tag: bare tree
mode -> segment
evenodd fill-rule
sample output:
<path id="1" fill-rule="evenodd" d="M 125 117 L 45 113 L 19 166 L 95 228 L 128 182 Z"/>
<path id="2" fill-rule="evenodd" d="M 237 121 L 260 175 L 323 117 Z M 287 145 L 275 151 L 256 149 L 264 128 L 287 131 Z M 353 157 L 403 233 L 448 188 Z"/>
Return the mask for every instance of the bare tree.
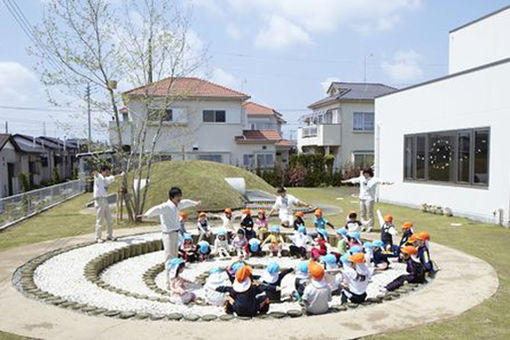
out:
<path id="1" fill-rule="evenodd" d="M 115 2 L 108 0 L 48 0 L 45 4 L 43 21 L 34 28 L 35 44 L 31 51 L 39 57 L 38 69 L 48 89 L 57 89 L 69 95 L 82 96 L 84 84 L 91 84 L 99 90 L 94 97 L 93 107 L 111 113 L 114 123 L 113 129 L 116 149 L 122 160 L 122 169 L 133 174 L 133 185 L 129 187 L 127 176 L 123 178 L 122 189 L 129 217 L 132 221 L 143 211 L 158 140 L 165 125 L 166 109 L 176 100 L 181 100 L 187 96 L 186 91 L 176 91 L 173 80 L 192 74 L 207 61 L 205 50 L 195 48 L 190 41 L 190 13 L 177 2 L 170 0 L 122 0 Z M 119 107 L 122 101 L 128 106 L 131 99 L 141 103 L 144 109 L 137 113 L 137 119 L 126 124 L 120 120 Z M 142 89 L 136 96 L 116 93 L 117 84 Z M 162 91 L 155 83 L 165 78 L 165 87 Z M 154 90 L 158 87 L 158 96 L 154 96 Z M 185 132 L 178 133 L 175 128 L 173 132 L 184 136 Z M 147 182 L 145 186 L 140 185 L 143 179 Z M 125 149 L 125 145 L 130 145 L 130 150 Z"/>

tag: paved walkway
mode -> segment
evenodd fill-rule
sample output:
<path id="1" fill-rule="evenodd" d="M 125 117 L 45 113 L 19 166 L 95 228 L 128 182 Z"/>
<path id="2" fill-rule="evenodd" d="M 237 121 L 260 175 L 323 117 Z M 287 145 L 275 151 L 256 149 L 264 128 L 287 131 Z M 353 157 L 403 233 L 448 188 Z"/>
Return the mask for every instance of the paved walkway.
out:
<path id="1" fill-rule="evenodd" d="M 35 256 L 51 250 L 93 239 L 93 234 L 44 242 L 7 251 L 0 254 L 0 330 L 31 337 L 49 339 L 159 339 L 163 338 L 224 339 L 320 339 L 342 339 L 355 338 L 419 325 L 458 315 L 482 302 L 496 292 L 498 285 L 498 279 L 495 270 L 487 263 L 477 258 L 438 244 L 431 243 L 433 257 L 441 268 L 434 281 L 425 288 L 395 300 L 363 308 L 320 316 L 278 320 L 235 321 L 235 326 L 227 322 L 198 322 L 193 324 L 188 322 L 122 320 L 103 317 L 94 317 L 49 305 L 24 297 L 11 285 L 11 275 L 16 268 Z M 117 231 L 118 236 L 147 231 L 158 230 L 154 226 Z"/>

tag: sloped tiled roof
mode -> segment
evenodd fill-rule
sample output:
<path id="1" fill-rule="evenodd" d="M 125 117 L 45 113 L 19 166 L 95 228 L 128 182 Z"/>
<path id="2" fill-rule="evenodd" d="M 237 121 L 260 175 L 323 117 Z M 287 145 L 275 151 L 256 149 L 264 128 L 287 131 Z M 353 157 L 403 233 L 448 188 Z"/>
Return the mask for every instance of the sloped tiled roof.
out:
<path id="1" fill-rule="evenodd" d="M 250 98 L 249 95 L 239 92 L 203 79 L 192 77 L 179 77 L 173 78 L 169 77 L 153 83 L 149 85 L 143 86 L 124 92 L 125 95 L 142 95 L 163 96 L 196 97 L 204 97 L 227 98 L 245 100 Z"/>
<path id="2" fill-rule="evenodd" d="M 267 107 L 257 103 L 249 101 L 250 102 L 248 102 L 243 103 L 245 110 L 248 115 L 257 116 L 276 116 L 276 120 L 277 119 L 284 123 L 286 122 L 283 118 L 281 114 L 272 108 Z"/>
<path id="3" fill-rule="evenodd" d="M 391 93 L 398 89 L 379 83 L 363 83 L 341 82 L 332 82 L 328 90 L 329 94 L 333 87 L 337 93 L 322 99 L 310 105 L 309 108 L 313 108 L 321 105 L 340 100 L 374 100 L 375 97 Z"/>
<path id="4" fill-rule="evenodd" d="M 0 150 L 2 150 L 5 145 L 9 142 L 12 144 L 15 149 L 15 150 L 20 151 L 19 147 L 15 140 L 14 140 L 10 134 L 0 134 Z"/>
<path id="5" fill-rule="evenodd" d="M 280 146 L 292 146 L 292 143 L 282 138 L 280 134 L 277 130 L 243 130 L 243 135 L 234 137 L 237 143 L 247 143 L 254 144 L 259 143 L 268 144 L 274 144 Z"/>

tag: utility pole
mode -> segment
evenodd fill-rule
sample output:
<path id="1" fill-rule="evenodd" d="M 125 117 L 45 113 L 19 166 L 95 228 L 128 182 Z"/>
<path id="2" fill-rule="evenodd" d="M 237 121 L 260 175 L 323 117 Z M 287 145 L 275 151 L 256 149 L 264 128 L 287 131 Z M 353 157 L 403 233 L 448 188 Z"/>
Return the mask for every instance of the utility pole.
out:
<path id="1" fill-rule="evenodd" d="M 150 36 L 148 40 L 148 82 L 150 85 L 153 81 L 153 75 L 152 56 L 152 36 Z"/>
<path id="2" fill-rule="evenodd" d="M 8 130 L 8 121 L 5 121 L 5 133 L 8 134 L 9 133 Z"/>
<path id="3" fill-rule="evenodd" d="M 91 114 L 90 95 L 90 83 L 87 83 L 86 94 L 87 106 L 88 126 L 88 152 L 92 151 L 91 150 L 91 145 L 92 141 L 91 134 Z"/>
<path id="4" fill-rule="evenodd" d="M 44 120 L 43 123 L 43 136 L 46 136 L 46 124 Z"/>

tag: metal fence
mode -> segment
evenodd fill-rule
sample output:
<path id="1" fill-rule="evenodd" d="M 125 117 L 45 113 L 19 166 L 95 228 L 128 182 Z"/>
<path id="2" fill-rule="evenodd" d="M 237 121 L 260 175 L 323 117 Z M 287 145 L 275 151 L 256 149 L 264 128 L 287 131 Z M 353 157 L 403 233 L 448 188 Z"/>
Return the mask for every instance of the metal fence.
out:
<path id="1" fill-rule="evenodd" d="M 0 199 L 0 231 L 16 223 L 50 208 L 55 205 L 62 202 L 83 192 L 85 187 L 83 182 L 79 180 L 75 180 L 27 192 Z"/>

